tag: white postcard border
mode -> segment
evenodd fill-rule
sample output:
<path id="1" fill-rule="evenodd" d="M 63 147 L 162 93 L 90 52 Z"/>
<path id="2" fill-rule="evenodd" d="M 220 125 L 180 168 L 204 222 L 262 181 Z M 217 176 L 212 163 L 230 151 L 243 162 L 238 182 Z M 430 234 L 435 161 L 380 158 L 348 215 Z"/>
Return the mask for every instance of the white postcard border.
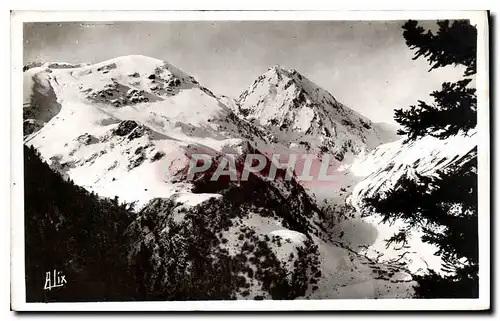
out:
<path id="1" fill-rule="evenodd" d="M 11 13 L 11 257 L 11 308 L 17 311 L 118 311 L 220 311 L 224 310 L 247 311 L 346 310 L 456 310 L 485 309 L 490 307 L 490 169 L 489 89 L 488 82 L 489 73 L 487 12 L 483 11 L 176 11 L 26 11 L 16 11 Z M 479 240 L 480 260 L 479 269 L 480 295 L 479 299 L 443 299 L 429 300 L 407 299 L 305 300 L 283 301 L 185 301 L 66 303 L 26 303 L 24 263 L 24 204 L 22 122 L 22 78 L 23 22 L 42 21 L 179 21 L 202 20 L 403 20 L 412 19 L 419 20 L 444 19 L 469 19 L 478 27 L 478 60 L 477 85 L 479 142 L 478 152 L 479 188 Z"/>

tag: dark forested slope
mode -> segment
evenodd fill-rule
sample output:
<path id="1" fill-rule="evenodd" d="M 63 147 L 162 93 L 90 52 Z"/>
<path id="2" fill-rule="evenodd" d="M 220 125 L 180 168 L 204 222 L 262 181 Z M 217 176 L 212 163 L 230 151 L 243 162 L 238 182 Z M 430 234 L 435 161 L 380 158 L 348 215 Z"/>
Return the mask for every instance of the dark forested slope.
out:
<path id="1" fill-rule="evenodd" d="M 47 164 L 41 161 L 35 149 L 24 146 L 25 194 L 25 245 L 27 302 L 52 301 L 81 301 L 122 300 L 134 294 L 135 282 L 128 268 L 127 256 L 128 242 L 124 232 L 133 218 L 129 205 L 125 204 L 118 205 L 117 200 L 102 199 L 69 181 L 64 180 L 60 175 L 51 170 Z M 55 270 L 63 273 L 67 282 L 64 286 L 44 291 L 46 272 L 52 272 Z"/>

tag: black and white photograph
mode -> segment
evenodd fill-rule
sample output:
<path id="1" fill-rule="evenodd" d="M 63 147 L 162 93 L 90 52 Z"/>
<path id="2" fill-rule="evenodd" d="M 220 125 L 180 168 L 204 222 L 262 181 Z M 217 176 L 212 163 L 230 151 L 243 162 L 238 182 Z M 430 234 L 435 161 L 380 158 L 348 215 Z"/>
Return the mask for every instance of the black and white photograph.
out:
<path id="1" fill-rule="evenodd" d="M 13 310 L 59 310 L 83 310 L 78 304 L 101 304 L 99 309 L 128 310 L 298 310 L 489 309 L 490 286 L 488 13 L 484 11 L 439 12 L 359 12 L 350 14 L 274 12 L 187 12 L 158 14 L 115 12 L 36 13 L 12 12 L 12 199 L 17 201 L 12 213 Z"/>

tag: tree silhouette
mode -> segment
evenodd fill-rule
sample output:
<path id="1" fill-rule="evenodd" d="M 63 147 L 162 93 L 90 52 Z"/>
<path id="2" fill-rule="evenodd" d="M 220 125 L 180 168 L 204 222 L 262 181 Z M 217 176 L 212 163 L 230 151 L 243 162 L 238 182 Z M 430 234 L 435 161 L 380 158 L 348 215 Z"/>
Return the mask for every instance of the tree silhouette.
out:
<path id="1" fill-rule="evenodd" d="M 365 200 L 369 208 L 383 215 L 383 221 L 391 223 L 398 219 L 403 221 L 409 226 L 387 240 L 387 243 L 406 243 L 413 228 L 419 227 L 423 232 L 422 241 L 435 245 L 438 249 L 435 254 L 442 257 L 444 263 L 443 274 L 430 270 L 426 275 L 414 277 L 419 284 L 415 287 L 416 295 L 423 298 L 469 298 L 478 297 L 478 247 L 477 188 L 477 149 L 473 149 L 464 156 L 455 160 L 452 164 L 431 177 L 419 175 L 415 178 L 403 177 L 393 189 Z M 418 106 L 412 106 L 407 110 L 396 110 L 395 119 L 403 128 L 398 133 L 407 136 L 406 142 L 428 135 L 442 139 L 455 135 L 466 134 L 476 126 L 476 89 L 468 87 L 472 78 L 465 78 L 454 83 L 442 83 L 442 89 L 431 94 L 435 102 L 432 106 L 420 100 Z M 465 67 L 464 77 L 473 76 L 476 72 L 476 29 L 467 21 L 439 21 L 437 35 L 425 30 L 415 21 L 409 20 L 403 27 L 403 35 L 408 46 L 416 51 L 414 59 L 424 56 L 431 65 L 430 70 L 450 65 L 461 65 Z"/>
<path id="2" fill-rule="evenodd" d="M 429 135 L 440 138 L 444 138 L 468 131 L 476 126 L 477 120 L 476 89 L 468 87 L 472 78 L 465 78 L 454 83 L 446 82 L 442 84 L 441 90 L 434 91 L 431 95 L 434 99 L 434 103 L 430 105 L 423 101 L 419 101 L 417 106 L 412 106 L 406 110 L 400 109 L 395 111 L 395 119 L 403 128 L 399 130 L 398 134 L 407 136 L 407 141 L 416 139 L 421 136 Z M 450 24 L 448 20 L 438 22 L 439 29 L 435 36 L 431 31 L 426 31 L 415 21 L 410 20 L 403 25 L 403 35 L 409 48 L 416 49 L 414 59 L 424 56 L 432 66 L 429 71 L 449 65 L 461 65 L 465 67 L 464 77 L 473 76 L 476 72 L 476 47 L 477 29 L 467 21 L 455 21 Z"/>
<path id="3" fill-rule="evenodd" d="M 416 49 L 414 60 L 424 56 L 432 66 L 429 71 L 450 65 L 461 65 L 467 67 L 463 76 L 470 76 L 476 74 L 477 29 L 467 20 L 455 20 L 450 24 L 450 20 L 437 21 L 439 29 L 436 34 L 419 26 L 417 21 L 410 20 L 403 25 L 403 35 L 408 46 L 412 49 Z"/>

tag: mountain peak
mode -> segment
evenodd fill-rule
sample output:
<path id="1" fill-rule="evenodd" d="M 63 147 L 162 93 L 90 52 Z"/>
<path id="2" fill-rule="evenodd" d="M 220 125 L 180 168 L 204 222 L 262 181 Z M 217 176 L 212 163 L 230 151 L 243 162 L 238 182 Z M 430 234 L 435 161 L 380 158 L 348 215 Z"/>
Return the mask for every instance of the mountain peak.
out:
<path id="1" fill-rule="evenodd" d="M 121 56 L 110 59 L 96 64 L 97 65 L 104 65 L 112 63 L 119 63 L 120 65 L 127 64 L 131 64 L 135 65 L 139 64 L 154 65 L 160 65 L 164 63 L 166 63 L 165 62 L 159 59 L 153 58 L 148 56 L 140 55 L 124 55 L 126 56 Z"/>
<path id="2" fill-rule="evenodd" d="M 272 78 L 275 76 L 280 76 L 278 80 L 282 81 L 283 80 L 287 80 L 288 77 L 290 79 L 297 77 L 299 80 L 305 77 L 301 76 L 296 69 L 289 69 L 281 67 L 278 63 L 269 67 L 266 72 L 262 75 L 266 78 Z"/>
<path id="3" fill-rule="evenodd" d="M 340 161 L 349 150 L 353 154 L 357 154 L 367 148 L 369 149 L 380 144 L 380 136 L 370 120 L 364 117 L 340 103 L 328 92 L 294 69 L 285 69 L 278 65 L 273 65 L 265 73 L 258 77 L 250 87 L 240 95 L 238 102 L 239 112 L 248 120 L 270 129 L 278 140 L 285 144 L 292 144 L 302 146 L 307 150 L 313 150 L 328 151 L 337 155 Z"/>
<path id="4" fill-rule="evenodd" d="M 271 65 L 268 69 L 268 71 L 276 71 L 274 72 L 281 70 L 283 70 L 279 64 L 274 64 L 276 65 Z"/>

